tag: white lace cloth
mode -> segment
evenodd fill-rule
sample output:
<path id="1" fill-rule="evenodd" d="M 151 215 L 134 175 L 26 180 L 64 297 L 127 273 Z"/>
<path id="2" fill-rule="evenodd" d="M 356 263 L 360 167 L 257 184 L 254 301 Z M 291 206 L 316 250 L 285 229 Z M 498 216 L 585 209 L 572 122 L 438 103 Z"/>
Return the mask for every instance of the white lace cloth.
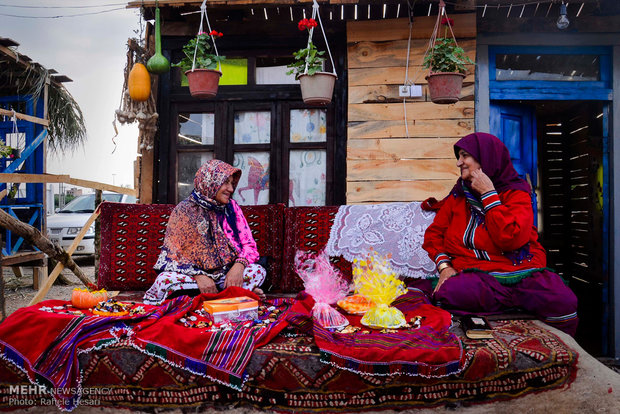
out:
<path id="1" fill-rule="evenodd" d="M 363 257 L 371 248 L 383 256 L 392 255 L 388 260 L 395 272 L 402 276 L 422 278 L 437 277 L 435 265 L 426 252 L 422 247 L 425 230 L 433 221 L 435 213 L 421 210 L 419 201 L 408 203 L 387 203 L 372 205 L 350 205 L 340 206 L 330 232 L 330 237 L 325 250 L 329 256 L 342 256 L 349 261 Z"/>

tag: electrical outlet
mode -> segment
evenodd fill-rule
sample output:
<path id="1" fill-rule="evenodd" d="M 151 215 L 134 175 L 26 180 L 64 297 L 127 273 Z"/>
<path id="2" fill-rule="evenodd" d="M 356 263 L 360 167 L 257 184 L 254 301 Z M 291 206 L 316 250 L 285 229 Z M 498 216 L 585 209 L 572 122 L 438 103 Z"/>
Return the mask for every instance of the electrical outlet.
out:
<path id="1" fill-rule="evenodd" d="M 411 92 L 410 91 L 410 86 L 408 85 L 400 85 L 399 88 L 399 96 L 402 97 L 409 97 Z"/>
<path id="2" fill-rule="evenodd" d="M 413 97 L 422 97 L 422 85 L 411 85 L 410 88 L 410 96 Z"/>

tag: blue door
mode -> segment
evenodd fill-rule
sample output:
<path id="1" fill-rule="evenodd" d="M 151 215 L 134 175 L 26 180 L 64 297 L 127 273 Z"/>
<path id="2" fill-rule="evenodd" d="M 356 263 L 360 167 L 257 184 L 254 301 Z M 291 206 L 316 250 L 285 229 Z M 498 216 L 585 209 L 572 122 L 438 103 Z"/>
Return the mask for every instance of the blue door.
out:
<path id="1" fill-rule="evenodd" d="M 537 152 L 536 121 L 534 108 L 526 105 L 509 104 L 499 103 L 491 103 L 490 110 L 490 131 L 504 142 L 510 152 L 513 165 L 521 177 L 531 183 L 533 189 L 537 187 Z M 536 196 L 533 190 L 532 198 L 534 212 L 535 224 L 537 220 L 537 215 Z"/>

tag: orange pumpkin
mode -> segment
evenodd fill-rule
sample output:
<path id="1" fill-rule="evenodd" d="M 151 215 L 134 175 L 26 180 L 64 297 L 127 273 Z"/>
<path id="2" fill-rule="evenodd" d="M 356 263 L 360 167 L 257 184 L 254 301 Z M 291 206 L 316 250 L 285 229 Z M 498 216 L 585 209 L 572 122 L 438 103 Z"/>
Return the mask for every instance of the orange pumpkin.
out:
<path id="1" fill-rule="evenodd" d="M 151 80 L 150 75 L 145 65 L 136 62 L 130 72 L 128 78 L 128 88 L 130 97 L 136 101 L 145 101 L 149 99 L 151 91 Z"/>
<path id="2" fill-rule="evenodd" d="M 92 308 L 100 302 L 108 300 L 108 295 L 106 290 L 104 289 L 97 291 L 90 291 L 87 289 L 75 288 L 72 293 L 71 298 L 71 302 L 73 306 L 79 309 L 83 309 Z"/>

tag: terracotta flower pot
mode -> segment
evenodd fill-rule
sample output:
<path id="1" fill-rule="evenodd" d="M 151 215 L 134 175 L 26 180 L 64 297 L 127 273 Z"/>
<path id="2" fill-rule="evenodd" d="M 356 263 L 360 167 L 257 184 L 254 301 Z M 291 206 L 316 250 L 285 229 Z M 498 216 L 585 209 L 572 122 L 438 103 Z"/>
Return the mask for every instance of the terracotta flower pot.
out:
<path id="1" fill-rule="evenodd" d="M 187 77 L 191 96 L 202 99 L 208 98 L 212 98 L 216 96 L 219 84 L 219 80 L 222 75 L 221 71 L 209 69 L 195 69 L 194 71 L 190 70 L 185 72 Z"/>
<path id="2" fill-rule="evenodd" d="M 456 72 L 440 72 L 429 74 L 426 78 L 428 85 L 431 101 L 437 104 L 450 104 L 458 102 L 460 97 L 463 80 L 466 76 L 464 74 Z"/>
<path id="3" fill-rule="evenodd" d="M 333 92 L 335 81 L 337 78 L 336 74 L 325 72 L 318 72 L 313 75 L 300 75 L 299 78 L 303 102 L 309 105 L 325 105 L 331 103 Z"/>

